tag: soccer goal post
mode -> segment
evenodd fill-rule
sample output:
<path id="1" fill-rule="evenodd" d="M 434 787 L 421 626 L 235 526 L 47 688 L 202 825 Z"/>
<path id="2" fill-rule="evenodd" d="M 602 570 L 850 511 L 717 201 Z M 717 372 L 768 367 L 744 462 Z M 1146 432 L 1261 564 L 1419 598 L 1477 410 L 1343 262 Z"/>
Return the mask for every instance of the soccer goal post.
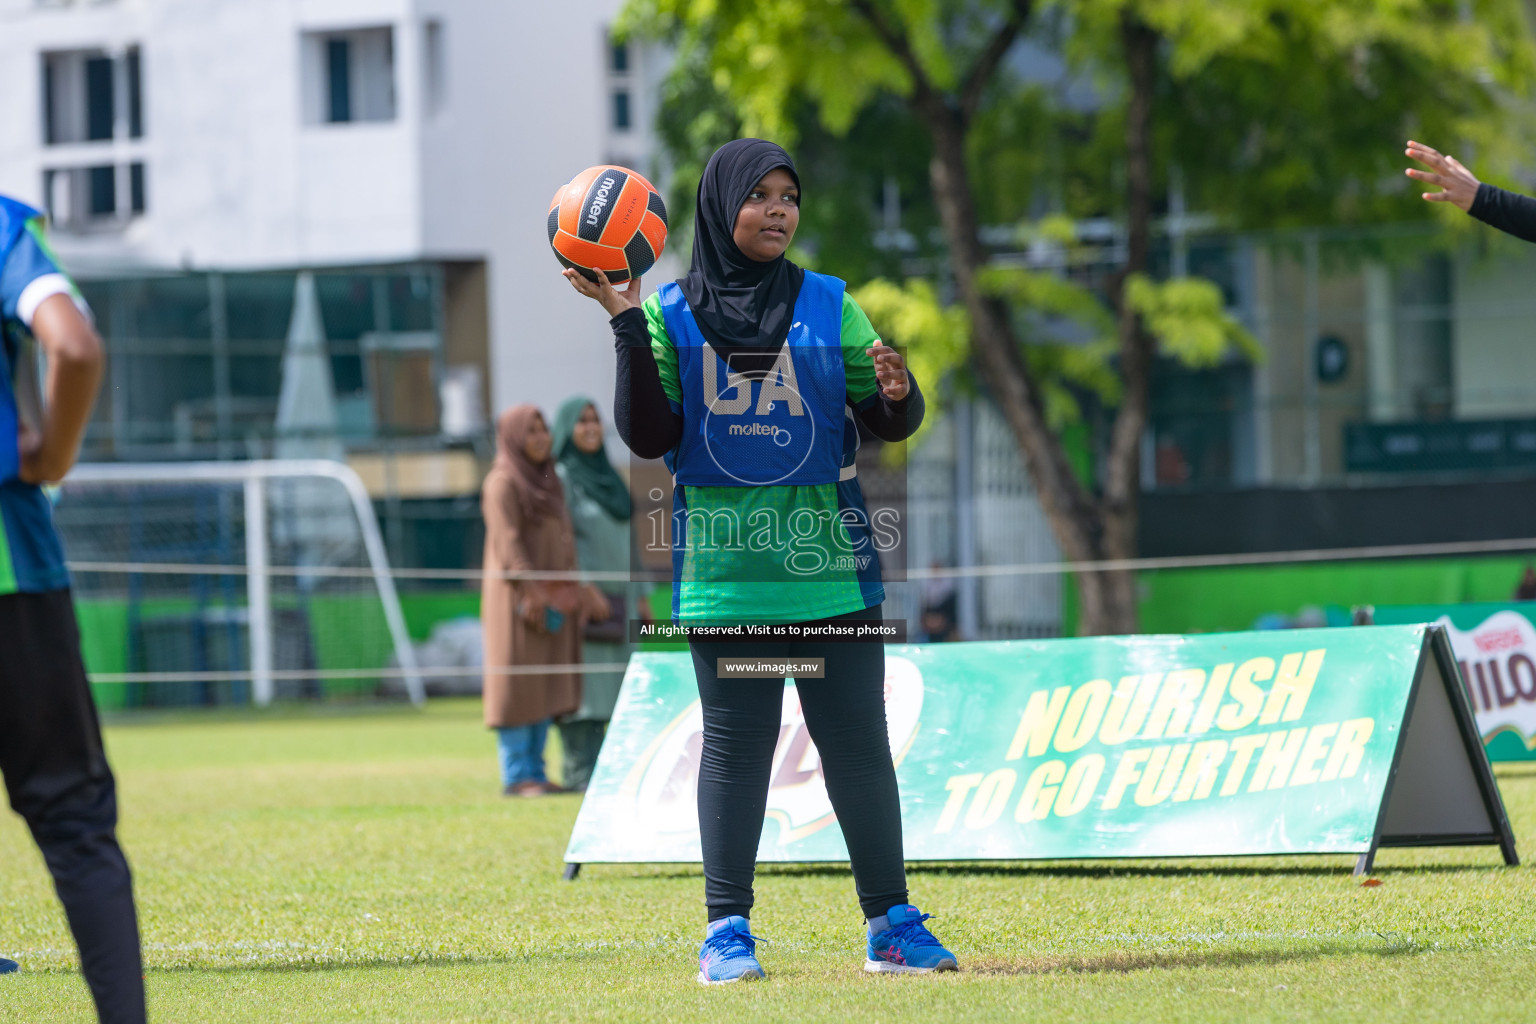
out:
<path id="1" fill-rule="evenodd" d="M 359 476 L 343 463 L 317 459 L 213 462 L 78 465 L 59 488 L 54 509 L 74 581 L 84 647 L 93 682 L 140 684 L 142 704 L 251 703 L 263 707 L 276 699 L 381 692 L 386 681 L 420 705 L 425 692 L 373 507 Z"/>

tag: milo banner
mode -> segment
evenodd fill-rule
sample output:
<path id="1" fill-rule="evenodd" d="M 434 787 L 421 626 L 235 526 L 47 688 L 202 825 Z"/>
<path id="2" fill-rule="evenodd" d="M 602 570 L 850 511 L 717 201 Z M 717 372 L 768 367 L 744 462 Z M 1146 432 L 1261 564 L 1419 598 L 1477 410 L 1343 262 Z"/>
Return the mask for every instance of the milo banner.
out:
<path id="1" fill-rule="evenodd" d="M 1136 858 L 1354 852 L 1365 871 L 1380 846 L 1496 843 L 1514 864 L 1514 841 L 1442 630 L 1413 625 L 1189 636 L 1159 636 L 888 646 L 886 696 L 890 745 L 900 784 L 908 860 Z M 695 794 L 703 726 L 690 657 L 685 653 L 635 655 L 567 850 L 568 878 L 582 862 L 697 862 L 700 858 Z M 838 861 L 848 859 L 793 686 L 787 683 L 759 857 L 765 861 Z"/>
<path id="2" fill-rule="evenodd" d="M 1492 761 L 1536 760 L 1536 622 L 1536 602 L 1418 606 L 1377 606 L 1374 619 L 1381 624 L 1426 622 L 1445 627 L 1479 728 Z"/>

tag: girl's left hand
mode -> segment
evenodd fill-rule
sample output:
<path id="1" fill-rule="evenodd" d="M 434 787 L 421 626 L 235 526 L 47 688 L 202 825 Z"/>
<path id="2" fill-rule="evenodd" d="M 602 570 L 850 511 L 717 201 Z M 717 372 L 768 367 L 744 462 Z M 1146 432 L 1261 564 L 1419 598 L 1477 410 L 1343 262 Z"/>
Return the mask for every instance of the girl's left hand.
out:
<path id="1" fill-rule="evenodd" d="M 907 397 L 910 387 L 909 378 L 902 355 L 896 350 L 877 339 L 873 347 L 867 349 L 867 353 L 873 357 L 877 379 L 883 394 L 890 400 L 899 401 Z"/>

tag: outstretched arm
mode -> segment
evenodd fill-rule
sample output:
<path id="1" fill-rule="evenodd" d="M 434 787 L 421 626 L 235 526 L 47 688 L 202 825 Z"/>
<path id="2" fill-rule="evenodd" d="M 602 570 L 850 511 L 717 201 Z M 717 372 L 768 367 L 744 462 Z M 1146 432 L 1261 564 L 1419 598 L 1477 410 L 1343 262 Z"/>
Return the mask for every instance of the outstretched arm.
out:
<path id="1" fill-rule="evenodd" d="M 1471 216 L 1489 225 L 1526 241 L 1536 242 L 1536 199 L 1481 183 L 1474 201 L 1468 212 Z"/>
<path id="2" fill-rule="evenodd" d="M 1431 171 L 1408 169 L 1407 175 L 1416 180 L 1440 187 L 1442 191 L 1425 193 L 1423 197 L 1426 201 L 1451 203 L 1484 223 L 1527 241 L 1536 242 L 1536 199 L 1503 190 L 1479 181 L 1468 169 L 1453 157 L 1442 154 L 1426 145 L 1410 141 L 1406 152 L 1409 157 L 1430 167 Z"/>

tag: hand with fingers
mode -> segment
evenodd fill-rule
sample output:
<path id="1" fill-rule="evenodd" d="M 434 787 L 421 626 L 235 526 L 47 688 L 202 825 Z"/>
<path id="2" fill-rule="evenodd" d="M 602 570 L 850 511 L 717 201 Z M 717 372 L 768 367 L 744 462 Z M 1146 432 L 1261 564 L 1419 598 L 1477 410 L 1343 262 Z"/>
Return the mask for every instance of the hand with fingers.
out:
<path id="1" fill-rule="evenodd" d="M 598 279 L 594 282 L 573 269 L 566 269 L 561 272 L 577 292 L 599 302 L 611 317 L 615 317 L 629 309 L 641 307 L 641 278 L 632 277 L 623 292 L 616 289 L 601 269 L 594 271 Z"/>
<path id="2" fill-rule="evenodd" d="M 866 350 L 873 358 L 877 378 L 882 394 L 893 401 L 899 401 L 905 398 L 909 391 L 909 379 L 902 355 L 896 350 L 877 339 L 872 347 Z"/>
<path id="3" fill-rule="evenodd" d="M 1477 194 L 1480 182 L 1469 170 L 1453 157 L 1442 154 L 1430 147 L 1410 140 L 1407 145 L 1406 156 L 1433 169 L 1429 172 L 1409 168 L 1406 172 L 1407 176 L 1430 185 L 1439 186 L 1443 191 L 1426 193 L 1422 197 L 1428 202 L 1451 202 L 1464 212 L 1469 211 Z"/>

